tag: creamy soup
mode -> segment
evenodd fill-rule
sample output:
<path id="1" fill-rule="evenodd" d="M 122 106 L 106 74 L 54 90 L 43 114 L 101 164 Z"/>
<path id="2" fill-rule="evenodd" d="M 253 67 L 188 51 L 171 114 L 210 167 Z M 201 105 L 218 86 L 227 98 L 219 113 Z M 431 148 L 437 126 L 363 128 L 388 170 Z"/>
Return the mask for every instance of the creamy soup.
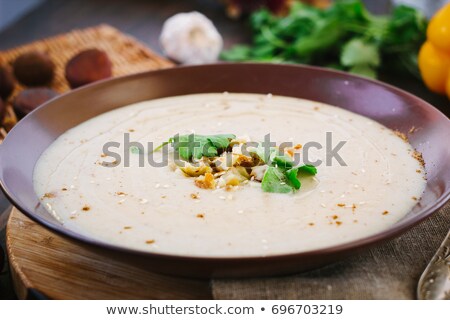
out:
<path id="1" fill-rule="evenodd" d="M 420 198 L 426 184 L 424 171 L 418 155 L 402 136 L 372 120 L 343 109 L 311 101 L 279 96 L 251 94 L 218 93 L 180 96 L 147 101 L 120 108 L 93 118 L 69 130 L 58 138 L 41 156 L 34 171 L 35 190 L 45 208 L 70 230 L 109 243 L 138 250 L 177 255 L 227 257 L 272 255 L 307 251 L 341 244 L 380 232 L 404 217 Z M 287 194 L 263 192 L 261 183 L 252 179 L 237 187 L 204 189 L 198 187 L 193 178 L 180 174 L 169 165 L 157 166 L 148 164 L 150 142 L 157 146 L 177 134 L 193 134 L 233 134 L 239 137 L 250 137 L 252 141 L 262 141 L 267 134 L 278 144 L 289 142 L 305 146 L 312 141 L 316 147 L 309 148 L 307 156 L 310 162 L 323 161 L 317 168 L 317 175 L 304 178 L 300 190 Z M 129 151 L 124 144 L 124 134 L 129 134 L 129 139 L 146 145 L 144 154 Z M 341 141 L 345 142 L 337 152 L 342 161 L 335 157 L 326 163 L 327 156 Z M 119 160 L 102 149 L 107 142 L 118 143 L 108 149 L 122 156 Z M 164 151 L 151 153 L 154 162 L 160 162 L 165 155 Z M 138 164 L 142 155 L 145 159 L 144 167 Z M 131 164 L 125 166 L 127 153 Z"/>

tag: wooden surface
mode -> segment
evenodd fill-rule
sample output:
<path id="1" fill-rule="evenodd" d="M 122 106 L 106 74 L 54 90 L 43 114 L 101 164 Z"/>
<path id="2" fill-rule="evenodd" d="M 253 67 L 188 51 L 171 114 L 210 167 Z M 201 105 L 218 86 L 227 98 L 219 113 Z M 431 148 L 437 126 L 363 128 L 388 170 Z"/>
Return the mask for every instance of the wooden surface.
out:
<path id="1" fill-rule="evenodd" d="M 7 247 L 7 252 L 10 263 L 10 268 L 16 292 L 19 298 L 25 299 L 31 289 L 41 293 L 47 297 L 54 299 L 206 299 L 211 298 L 211 289 L 208 281 L 185 279 L 155 274 L 129 265 L 125 262 L 116 261 L 91 251 L 73 242 L 56 235 L 30 220 L 14 208 L 9 219 L 6 233 Z"/>

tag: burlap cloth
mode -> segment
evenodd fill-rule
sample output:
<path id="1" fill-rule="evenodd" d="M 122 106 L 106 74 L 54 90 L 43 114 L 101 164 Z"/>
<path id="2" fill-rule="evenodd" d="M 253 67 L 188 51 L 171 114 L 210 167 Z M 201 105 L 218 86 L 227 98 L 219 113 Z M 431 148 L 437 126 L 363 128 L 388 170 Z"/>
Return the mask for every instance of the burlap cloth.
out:
<path id="1" fill-rule="evenodd" d="M 213 294 L 216 299 L 415 299 L 417 284 L 422 273 L 448 232 L 450 225 L 450 201 L 441 210 L 400 237 L 389 241 L 347 259 L 311 272 L 283 277 L 265 278 L 238 280 L 214 280 L 212 285 L 213 289 Z"/>

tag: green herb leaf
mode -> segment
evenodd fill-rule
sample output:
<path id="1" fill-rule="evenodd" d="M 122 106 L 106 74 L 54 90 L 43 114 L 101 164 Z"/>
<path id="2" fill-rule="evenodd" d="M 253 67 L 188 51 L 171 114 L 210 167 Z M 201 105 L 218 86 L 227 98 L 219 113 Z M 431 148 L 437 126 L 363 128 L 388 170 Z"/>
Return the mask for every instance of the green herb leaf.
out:
<path id="1" fill-rule="evenodd" d="M 236 136 L 232 134 L 204 135 L 188 134 L 190 135 L 179 135 L 172 137 L 166 142 L 157 147 L 154 151 L 158 151 L 167 144 L 172 143 L 175 150 L 179 155 L 181 159 L 188 161 L 192 159 L 199 159 L 204 156 L 209 157 L 213 157 L 218 156 L 218 151 L 226 149 L 229 145 L 231 140 L 235 138 Z"/>
<path id="2" fill-rule="evenodd" d="M 241 61 L 245 60 L 250 59 L 251 54 L 251 50 L 249 46 L 243 45 L 237 45 L 232 48 L 228 50 L 224 51 L 221 52 L 220 57 L 221 59 L 229 61 Z"/>
<path id="3" fill-rule="evenodd" d="M 221 58 L 229 61 L 254 61 L 304 63 L 323 66 L 332 66 L 336 68 L 371 77 L 375 77 L 378 69 L 382 67 L 389 71 L 397 73 L 392 65 L 417 75 L 417 65 L 413 56 L 417 56 L 418 49 L 425 39 L 427 22 L 422 13 L 416 9 L 406 6 L 395 7 L 391 15 L 376 16 L 369 13 L 362 0 L 340 0 L 333 2 L 327 9 L 321 9 L 295 1 L 286 16 L 278 16 L 265 9 L 255 11 L 250 17 L 250 22 L 253 38 L 250 46 L 236 46 L 227 51 L 223 51 Z"/>
<path id="4" fill-rule="evenodd" d="M 277 193 L 289 193 L 293 191 L 292 187 L 287 183 L 285 174 L 281 169 L 274 167 L 268 167 L 264 175 L 261 185 L 261 187 L 264 192 Z"/>
<path id="5" fill-rule="evenodd" d="M 308 165 L 299 166 L 286 171 L 286 176 L 288 181 L 294 189 L 298 190 L 301 186 L 301 182 L 298 176 L 302 174 L 311 175 L 316 175 L 317 173 L 317 169 L 315 166 L 306 164 Z"/>
<path id="6" fill-rule="evenodd" d="M 377 75 L 377 74 L 376 70 L 372 67 L 368 65 L 358 65 L 353 67 L 348 71 L 351 73 L 352 73 L 369 78 L 375 79 Z"/>
<path id="7" fill-rule="evenodd" d="M 317 170 L 315 166 L 309 165 L 303 165 L 303 166 L 292 168 L 288 170 L 278 167 L 268 167 L 265 173 L 263 178 L 261 187 L 264 192 L 279 193 L 287 193 L 299 190 L 301 186 L 301 182 L 299 178 L 302 174 L 307 175 L 317 175 Z"/>
<path id="8" fill-rule="evenodd" d="M 298 173 L 303 173 L 311 175 L 316 175 L 317 173 L 317 169 L 316 167 L 312 165 L 306 164 L 307 165 L 302 165 L 304 166 L 297 167 Z"/>
<path id="9" fill-rule="evenodd" d="M 286 172 L 286 176 L 290 184 L 293 188 L 297 190 L 300 189 L 301 185 L 301 183 L 297 176 L 298 174 L 298 168 L 294 168 L 292 169 L 291 169 Z"/>
<path id="10" fill-rule="evenodd" d="M 378 49 L 376 45 L 368 43 L 361 39 L 357 38 L 351 40 L 345 44 L 342 51 L 340 60 L 342 65 L 349 67 L 356 66 L 371 66 L 376 67 L 380 65 L 380 57 Z"/>
<path id="11" fill-rule="evenodd" d="M 271 165 L 276 165 L 276 166 L 282 169 L 288 169 L 293 167 L 293 160 L 289 156 L 283 155 L 275 155 L 277 156 L 273 157 Z"/>
<path id="12" fill-rule="evenodd" d="M 218 149 L 226 149 L 229 145 L 231 140 L 235 138 L 236 136 L 232 134 L 219 134 L 217 135 L 205 136 L 205 137 L 212 145 Z"/>
<path id="13" fill-rule="evenodd" d="M 278 149 L 274 147 L 271 147 L 270 149 L 263 147 L 262 143 L 258 143 L 258 145 L 256 146 L 251 146 L 247 149 L 251 156 L 252 155 L 256 155 L 263 163 L 267 164 L 271 163 L 273 158 L 278 154 Z"/>

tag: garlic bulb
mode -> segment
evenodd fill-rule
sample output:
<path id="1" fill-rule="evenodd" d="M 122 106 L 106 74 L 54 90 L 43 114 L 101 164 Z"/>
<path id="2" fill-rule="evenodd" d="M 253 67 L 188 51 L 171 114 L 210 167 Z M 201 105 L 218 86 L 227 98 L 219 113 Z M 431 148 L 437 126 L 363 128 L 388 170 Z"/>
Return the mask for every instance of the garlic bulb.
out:
<path id="1" fill-rule="evenodd" d="M 223 46 L 223 41 L 221 36 L 211 21 L 201 13 L 195 11 L 188 13 L 180 13 L 173 16 L 166 20 L 163 26 L 160 38 L 160 42 L 167 56 L 172 59 L 183 64 L 195 64 L 210 63 L 216 61 Z"/>

